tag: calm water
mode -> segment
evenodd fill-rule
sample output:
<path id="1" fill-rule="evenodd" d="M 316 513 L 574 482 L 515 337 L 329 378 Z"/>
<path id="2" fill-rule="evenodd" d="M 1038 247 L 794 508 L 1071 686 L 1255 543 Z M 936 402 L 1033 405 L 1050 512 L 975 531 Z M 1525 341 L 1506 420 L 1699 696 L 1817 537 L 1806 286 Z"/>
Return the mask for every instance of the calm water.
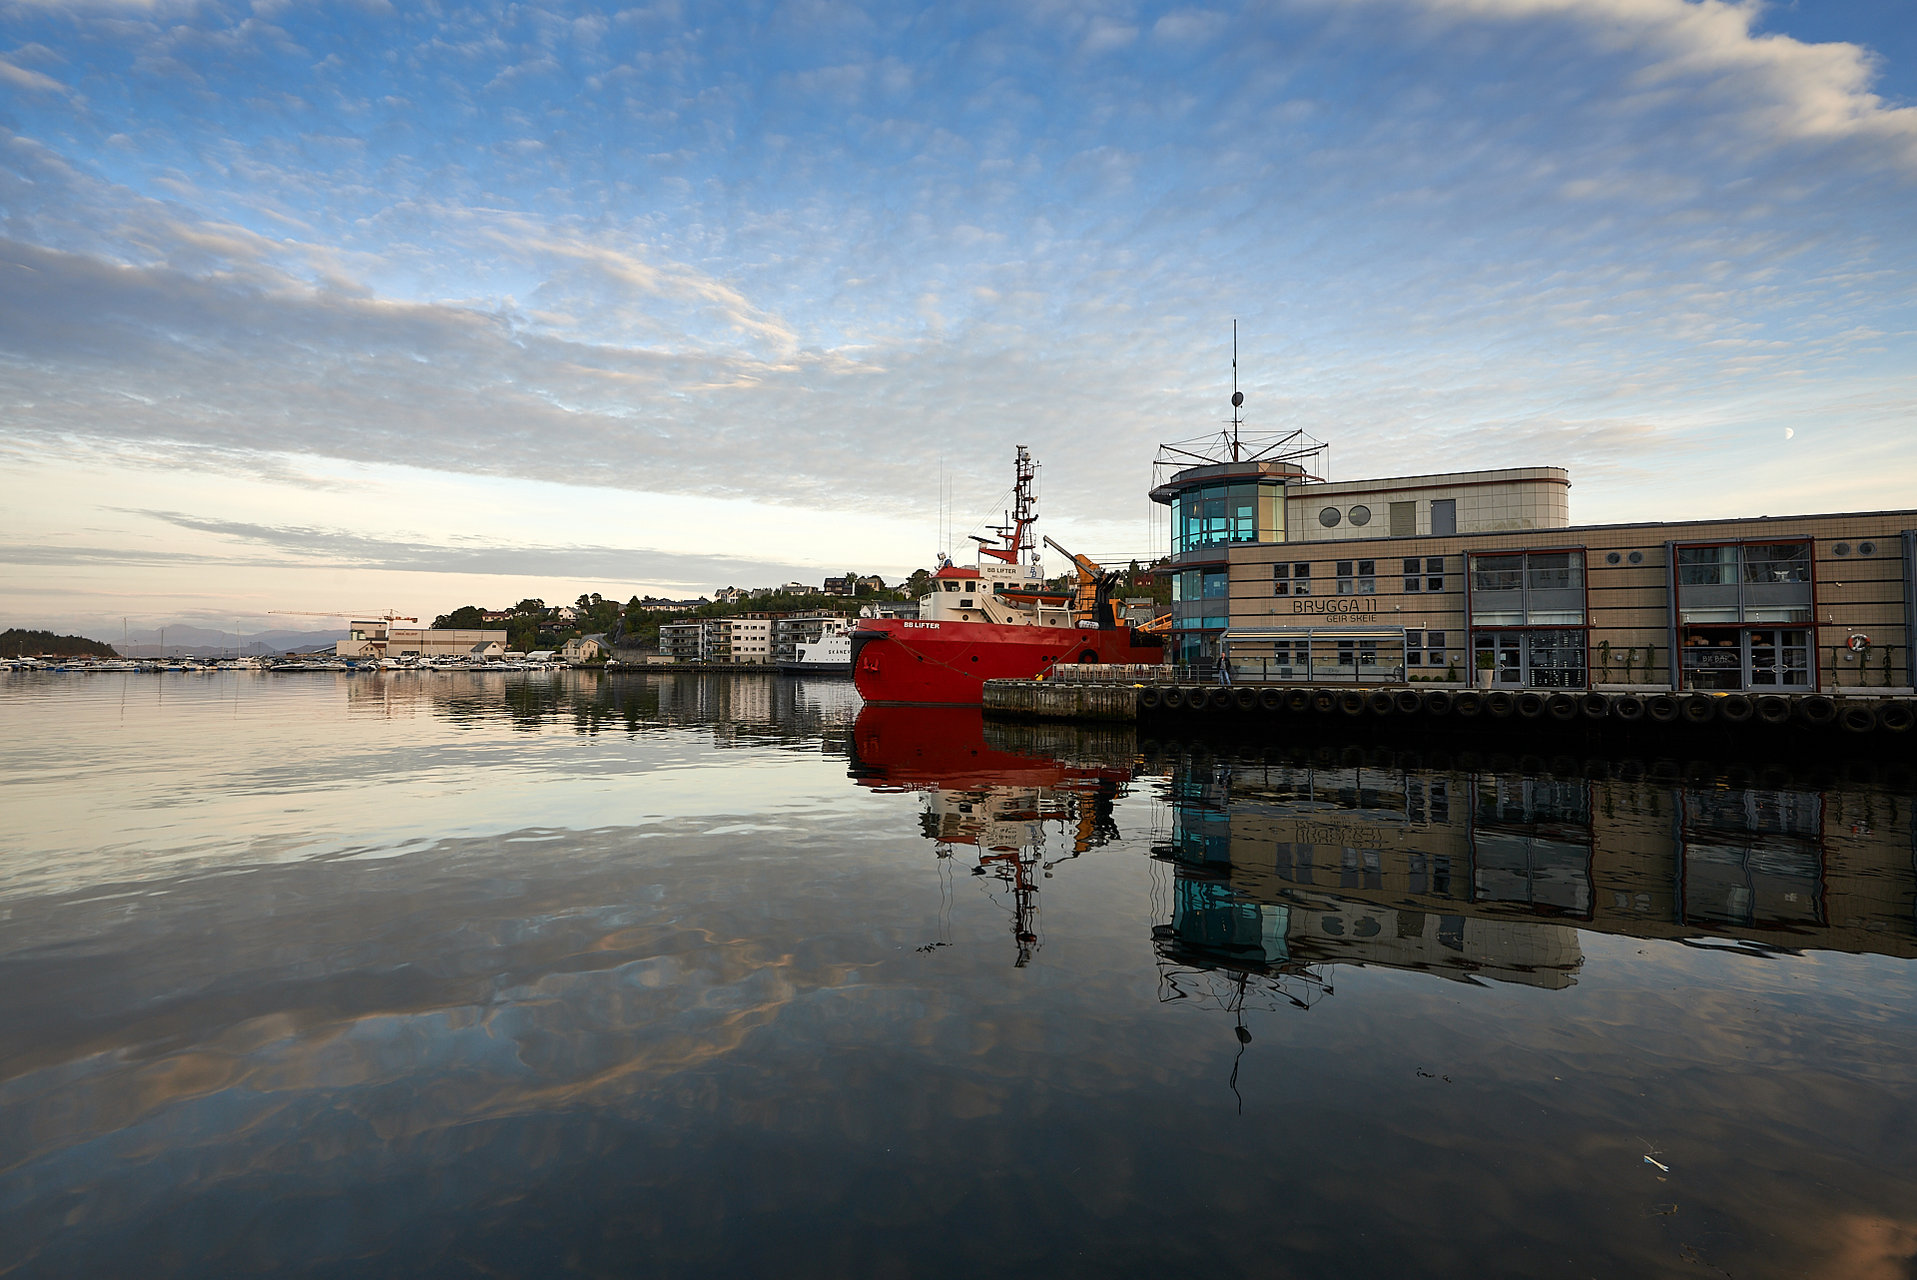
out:
<path id="1" fill-rule="evenodd" d="M 1718 769 L 1693 762 L 1414 757 L 1323 742 L 1242 744 L 1232 751 L 1135 743 L 1128 732 L 998 727 L 965 712 L 863 711 L 847 685 L 751 676 L 0 676 L 0 1275 L 1043 1275 L 1900 1277 L 1917 1257 L 1917 905 L 1909 773 L 1892 767 Z"/>

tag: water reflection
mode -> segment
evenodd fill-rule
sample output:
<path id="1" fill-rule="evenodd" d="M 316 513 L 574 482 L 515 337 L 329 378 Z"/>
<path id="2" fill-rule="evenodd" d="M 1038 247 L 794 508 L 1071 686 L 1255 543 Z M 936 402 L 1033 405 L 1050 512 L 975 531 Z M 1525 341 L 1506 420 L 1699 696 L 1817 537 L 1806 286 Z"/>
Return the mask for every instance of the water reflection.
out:
<path id="1" fill-rule="evenodd" d="M 580 735 L 704 725 L 721 740 L 738 743 L 816 741 L 845 732 L 861 703 L 851 684 L 845 680 L 790 678 L 763 674 L 679 673 L 649 675 L 642 672 L 604 673 L 568 670 L 545 673 L 405 672 L 323 677 L 343 691 L 350 716 L 388 718 L 433 715 L 458 723 L 504 721 L 523 731 L 568 727 Z"/>
<path id="2" fill-rule="evenodd" d="M 1128 740 L 1115 734 L 1086 744 L 1084 732 L 1055 728 L 1043 744 L 987 742 L 982 714 L 977 708 L 873 707 L 863 708 L 853 728 L 850 775 L 862 785 L 878 789 L 924 792 L 921 832 L 932 841 L 941 864 L 950 863 L 958 846 L 968 848 L 971 876 L 996 881 L 1007 897 L 1016 967 L 1029 965 L 1039 946 L 1040 880 L 1052 878 L 1055 868 L 1119 837 L 1113 808 L 1132 775 L 1130 764 L 1117 759 Z M 1104 755 L 1109 762 L 1061 759 L 1075 747 Z M 941 865 L 942 881 L 950 869 Z"/>
<path id="3" fill-rule="evenodd" d="M 1811 769 L 1742 773 L 1654 761 L 1450 759 L 1344 747 L 1159 748 L 1125 730 L 986 724 L 974 713 L 858 708 L 841 683 L 577 674 L 555 678 L 243 678 L 174 682 L 2 685 L 0 900 L 0 1194 L 10 1275 L 1079 1274 L 1908 1275 L 1917 1187 L 1907 1152 L 1917 1106 L 1917 880 L 1908 785 Z"/>
<path id="4" fill-rule="evenodd" d="M 1917 884 L 1907 798 L 1868 787 L 1750 786 L 1654 779 L 1633 762 L 1617 762 L 1598 777 L 1407 767 L 1303 756 L 1289 760 L 1183 758 L 1169 768 L 1172 837 L 1155 852 L 1176 868 L 1174 910 L 1161 939 L 1161 954 L 1261 971 L 1311 964 L 1361 963 L 1556 988 L 1571 985 L 1583 962 L 1577 930 L 1763 951 L 1832 950 L 1917 958 Z"/>

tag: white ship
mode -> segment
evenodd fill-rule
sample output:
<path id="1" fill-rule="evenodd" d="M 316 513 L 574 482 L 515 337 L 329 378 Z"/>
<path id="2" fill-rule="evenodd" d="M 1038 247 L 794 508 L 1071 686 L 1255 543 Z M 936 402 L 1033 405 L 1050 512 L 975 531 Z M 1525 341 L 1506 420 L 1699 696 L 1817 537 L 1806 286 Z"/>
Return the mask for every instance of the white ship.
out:
<path id="1" fill-rule="evenodd" d="M 850 639 L 851 624 L 847 620 L 834 618 L 826 620 L 819 640 L 798 644 L 796 660 L 778 664 L 782 674 L 837 674 L 850 675 L 852 670 Z"/>

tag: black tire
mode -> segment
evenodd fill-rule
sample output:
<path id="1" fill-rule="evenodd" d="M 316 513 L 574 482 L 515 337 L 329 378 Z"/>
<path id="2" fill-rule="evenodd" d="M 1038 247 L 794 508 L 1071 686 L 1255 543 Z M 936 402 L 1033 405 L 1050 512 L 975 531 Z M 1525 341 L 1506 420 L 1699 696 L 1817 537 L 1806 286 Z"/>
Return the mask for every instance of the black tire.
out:
<path id="1" fill-rule="evenodd" d="M 1856 733 L 1865 733 L 1873 731 L 1877 728 L 1877 716 L 1870 706 L 1852 702 L 1841 710 L 1839 717 L 1839 722 L 1845 730 Z"/>
<path id="2" fill-rule="evenodd" d="M 1567 693 L 1558 693 L 1550 696 L 1546 701 L 1546 711 L 1552 720 L 1562 723 L 1569 722 L 1578 718 L 1580 714 L 1580 706 L 1579 699 Z"/>
<path id="3" fill-rule="evenodd" d="M 1232 704 L 1233 691 L 1222 687 L 1214 687 L 1209 690 L 1206 696 L 1204 705 L 1211 709 L 1218 710 L 1228 709 Z"/>
<path id="4" fill-rule="evenodd" d="M 1763 695 L 1756 700 L 1756 717 L 1765 724 L 1775 726 L 1783 725 L 1789 722 L 1793 713 L 1792 705 L 1789 699 L 1776 695 Z"/>
<path id="5" fill-rule="evenodd" d="M 1581 713 L 1587 718 L 1596 720 L 1605 718 L 1611 713 L 1611 698 L 1604 694 L 1589 691 L 1578 700 Z"/>
<path id="6" fill-rule="evenodd" d="M 1390 692 L 1383 690 L 1375 690 L 1366 696 L 1366 708 L 1373 715 L 1388 715 L 1393 711 L 1395 699 Z"/>
<path id="7" fill-rule="evenodd" d="M 1682 718 L 1689 724 L 1700 725 L 1711 723 L 1716 717 L 1717 711 L 1716 699 L 1704 695 L 1694 694 L 1682 700 L 1681 709 Z"/>
<path id="8" fill-rule="evenodd" d="M 1334 690 L 1321 689 L 1314 691 L 1311 695 L 1311 707 L 1314 711 L 1327 714 L 1340 709 L 1340 695 Z"/>
<path id="9" fill-rule="evenodd" d="M 1158 705 L 1164 708 L 1176 710 L 1184 708 L 1186 701 L 1185 691 L 1177 686 L 1163 690 L 1159 697 Z"/>
<path id="10" fill-rule="evenodd" d="M 1273 688 L 1267 688 L 1259 691 L 1257 699 L 1259 708 L 1267 712 L 1278 712 L 1284 709 L 1286 705 L 1286 696 L 1285 691 Z"/>
<path id="11" fill-rule="evenodd" d="M 1424 708 L 1430 714 L 1436 716 L 1448 715 L 1452 710 L 1455 702 L 1454 694 L 1446 690 L 1433 690 L 1423 696 Z"/>
<path id="12" fill-rule="evenodd" d="M 1337 696 L 1339 709 L 1349 716 L 1362 716 L 1367 708 L 1368 699 L 1366 694 L 1359 690 L 1347 690 Z"/>
<path id="13" fill-rule="evenodd" d="M 1462 718 L 1475 718 L 1484 711 L 1484 694 L 1475 690 L 1464 690 L 1455 695 L 1452 701 L 1452 711 Z"/>
<path id="14" fill-rule="evenodd" d="M 1749 722 L 1755 711 L 1755 704 L 1751 698 L 1743 694 L 1731 694 L 1717 700 L 1719 718 L 1728 724 L 1741 725 Z"/>
<path id="15" fill-rule="evenodd" d="M 1837 708 L 1834 700 L 1823 694 L 1813 694 L 1798 701 L 1796 708 L 1798 716 L 1808 725 L 1819 727 L 1831 725 L 1837 719 Z"/>
<path id="16" fill-rule="evenodd" d="M 1164 692 L 1154 687 L 1148 687 L 1140 691 L 1138 702 L 1139 710 L 1152 711 L 1160 709 L 1164 704 Z"/>
<path id="17" fill-rule="evenodd" d="M 1232 702 L 1240 710 L 1248 711 L 1256 709 L 1259 704 L 1259 691 L 1251 688 L 1239 688 L 1232 691 Z"/>
<path id="18" fill-rule="evenodd" d="M 1917 711 L 1913 710 L 1912 704 L 1907 702 L 1884 702 L 1877 709 L 1878 728 L 1891 733 L 1905 733 L 1910 731 L 1917 722 Z"/>
<path id="19" fill-rule="evenodd" d="M 1313 700 L 1311 691 L 1303 689 L 1292 689 L 1283 692 L 1285 710 L 1296 713 L 1303 713 L 1313 709 Z"/>
<path id="20" fill-rule="evenodd" d="M 1646 699 L 1645 705 L 1648 718 L 1657 723 L 1668 724 L 1676 722 L 1681 718 L 1682 712 L 1680 701 L 1674 694 L 1657 694 Z"/>
<path id="21" fill-rule="evenodd" d="M 1625 694 L 1616 698 L 1611 705 L 1611 714 L 1622 722 L 1635 723 L 1642 720 L 1646 713 L 1646 706 L 1643 699 L 1635 695 Z"/>
<path id="22" fill-rule="evenodd" d="M 1393 708 L 1400 714 L 1418 714 L 1424 710 L 1426 700 L 1421 691 L 1406 689 L 1395 692 L 1392 696 Z"/>
<path id="23" fill-rule="evenodd" d="M 1514 705 L 1519 716 L 1526 719 L 1537 719 L 1543 717 L 1547 704 L 1544 696 L 1533 692 L 1526 691 L 1515 696 Z"/>
<path id="24" fill-rule="evenodd" d="M 1513 694 L 1504 690 L 1490 690 L 1483 695 L 1483 706 L 1486 713 L 1492 717 L 1501 719 L 1510 717 L 1515 709 Z"/>

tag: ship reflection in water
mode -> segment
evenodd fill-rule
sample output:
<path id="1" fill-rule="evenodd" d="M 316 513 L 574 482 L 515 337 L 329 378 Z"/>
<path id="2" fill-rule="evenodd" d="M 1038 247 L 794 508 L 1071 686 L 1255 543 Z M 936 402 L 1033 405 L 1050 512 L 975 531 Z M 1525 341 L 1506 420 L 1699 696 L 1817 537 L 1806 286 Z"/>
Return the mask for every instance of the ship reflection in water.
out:
<path id="1" fill-rule="evenodd" d="M 977 708 L 870 706 L 862 710 L 853 728 L 851 775 L 863 785 L 880 789 L 926 792 L 922 829 L 943 863 L 954 858 L 957 847 L 969 849 L 971 876 L 996 880 L 1008 897 L 1017 968 L 1029 964 L 1038 946 L 1039 878 L 1050 878 L 1059 864 L 1119 838 L 1113 807 L 1132 774 L 1128 764 L 1082 764 L 996 747 L 986 741 L 982 714 Z"/>
<path id="2" fill-rule="evenodd" d="M 1786 777 L 1740 786 L 1623 760 L 1571 777 L 1511 768 L 1443 769 L 1394 765 L 1390 751 L 1294 751 L 1263 760 L 1205 754 L 1141 757 L 1125 732 L 984 723 L 975 710 L 867 707 L 853 728 L 853 774 L 862 784 L 925 792 L 924 832 L 946 858 L 954 845 L 976 849 L 975 873 L 997 875 L 1012 891 L 1021 923 L 1035 910 L 1038 872 L 1114 839 L 1113 805 L 1138 779 L 1163 788 L 1166 829 L 1150 853 L 1172 872 L 1152 933 L 1167 988 L 1178 999 L 1201 972 L 1271 980 L 1283 1003 L 1303 1005 L 1332 990 L 1331 967 L 1359 963 L 1472 983 L 1488 980 L 1554 990 L 1573 986 L 1585 959 L 1581 936 L 1592 931 L 1761 954 L 1834 951 L 1917 958 L 1917 857 L 1908 823 L 1908 804 L 1875 788 L 1822 789 Z M 1020 923 L 1021 964 L 1038 939 Z"/>

